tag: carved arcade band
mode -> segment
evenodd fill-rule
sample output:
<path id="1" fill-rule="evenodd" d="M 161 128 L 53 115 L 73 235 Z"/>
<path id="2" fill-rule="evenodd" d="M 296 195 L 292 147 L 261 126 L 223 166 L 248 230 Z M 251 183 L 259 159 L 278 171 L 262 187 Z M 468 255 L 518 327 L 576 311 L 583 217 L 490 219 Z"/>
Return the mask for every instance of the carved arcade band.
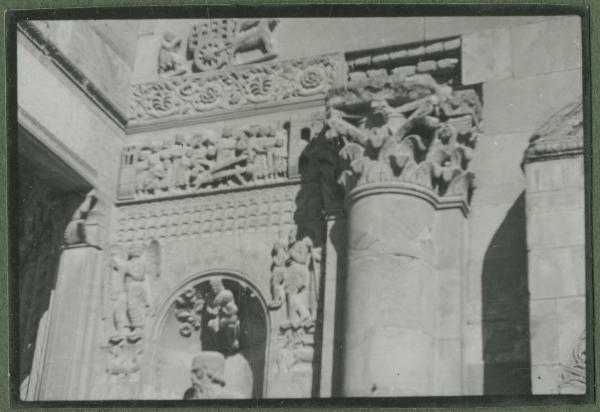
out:
<path id="1" fill-rule="evenodd" d="M 190 137 L 178 133 L 172 141 L 167 140 L 140 147 L 133 166 L 135 170 L 135 187 L 137 196 L 149 196 L 161 193 L 185 193 L 207 188 L 227 187 L 263 181 L 274 181 L 284 179 L 287 173 L 288 145 L 288 135 L 286 130 L 279 126 L 269 125 L 265 126 L 252 126 L 235 131 L 225 127 L 219 137 L 215 131 L 207 129 Z"/>

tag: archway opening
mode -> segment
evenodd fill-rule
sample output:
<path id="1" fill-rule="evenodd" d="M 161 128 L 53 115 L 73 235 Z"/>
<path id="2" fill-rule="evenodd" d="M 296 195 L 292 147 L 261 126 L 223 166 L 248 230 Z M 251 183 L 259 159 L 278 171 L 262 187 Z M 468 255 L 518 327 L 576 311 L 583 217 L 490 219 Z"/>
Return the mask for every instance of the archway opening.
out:
<path id="1" fill-rule="evenodd" d="M 217 373 L 223 375 L 226 391 L 224 397 L 261 398 L 263 394 L 268 327 L 266 309 L 255 288 L 237 276 L 226 273 L 217 272 L 201 276 L 183 287 L 177 292 L 167 311 L 157 339 L 157 357 L 155 361 L 155 387 L 161 398 L 174 399 L 182 399 L 184 395 L 191 387 L 191 369 L 195 359 L 204 357 L 207 353 L 220 353 L 222 357 L 222 369 Z"/>

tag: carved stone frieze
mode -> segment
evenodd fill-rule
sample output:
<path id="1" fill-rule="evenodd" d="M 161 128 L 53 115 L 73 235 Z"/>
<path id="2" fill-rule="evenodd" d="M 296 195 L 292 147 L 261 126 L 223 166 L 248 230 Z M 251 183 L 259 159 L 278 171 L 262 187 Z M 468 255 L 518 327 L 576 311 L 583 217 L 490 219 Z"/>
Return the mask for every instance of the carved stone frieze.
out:
<path id="1" fill-rule="evenodd" d="M 204 129 L 193 135 L 176 134 L 175 136 L 151 143 L 128 146 L 124 149 L 120 174 L 119 197 L 141 199 L 205 191 L 215 189 L 283 181 L 287 176 L 289 131 L 280 124 L 268 124 L 264 125 L 252 125 L 238 129 L 224 128 L 218 132 L 211 129 Z"/>
<path id="2" fill-rule="evenodd" d="M 326 138 L 340 148 L 339 155 L 345 164 L 339 182 L 349 191 L 362 184 L 398 181 L 413 183 L 434 191 L 440 196 L 448 195 L 467 196 L 474 176 L 468 169 L 477 137 L 481 108 L 478 96 L 473 90 L 453 91 L 450 86 L 437 83 L 429 74 L 409 76 L 392 76 L 350 84 L 346 89 L 331 90 L 328 99 Z"/>
<path id="3" fill-rule="evenodd" d="M 526 150 L 525 155 L 524 162 L 527 163 L 540 160 L 554 159 L 569 156 L 579 155 L 583 153 L 583 110 L 581 97 L 564 107 L 556 113 L 539 129 L 534 133 L 530 140 L 530 144 Z"/>
<path id="4" fill-rule="evenodd" d="M 129 125 L 141 124 L 159 120 L 176 120 L 213 113 L 250 108 L 257 105 L 280 104 L 324 95 L 331 88 L 344 86 L 347 74 L 343 55 L 327 55 L 318 57 L 290 60 L 266 62 L 236 67 L 224 68 L 218 71 L 205 72 L 166 78 L 154 82 L 132 85 L 129 115 Z"/>

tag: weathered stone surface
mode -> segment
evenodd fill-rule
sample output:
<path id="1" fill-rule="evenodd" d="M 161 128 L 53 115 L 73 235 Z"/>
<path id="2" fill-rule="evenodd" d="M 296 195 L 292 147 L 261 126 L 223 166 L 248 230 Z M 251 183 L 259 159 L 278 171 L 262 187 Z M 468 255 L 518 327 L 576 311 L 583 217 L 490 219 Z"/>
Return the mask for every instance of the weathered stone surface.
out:
<path id="1" fill-rule="evenodd" d="M 511 76 L 511 56 L 510 33 L 508 29 L 503 28 L 481 31 L 467 35 L 462 38 L 461 58 L 462 76 L 462 84 L 468 85 L 493 80 L 505 79 Z"/>
<path id="2" fill-rule="evenodd" d="M 434 39 L 446 37 L 462 35 L 496 28 L 516 26 L 529 23 L 533 23 L 556 18 L 553 16 L 459 16 L 449 16 L 443 17 L 425 17 L 425 40 Z"/>
<path id="3" fill-rule="evenodd" d="M 582 55 L 582 45 L 580 16 L 561 16 L 554 19 L 515 26 L 510 28 L 512 59 L 512 65 L 515 76 L 523 76 L 570 69 L 581 67 Z"/>
<path id="4" fill-rule="evenodd" d="M 565 71 L 543 74 L 533 77 L 513 78 L 486 82 L 483 86 L 483 98 L 486 103 L 483 110 L 483 115 L 486 133 L 495 134 L 530 131 L 536 128 L 552 114 L 581 95 L 582 87 L 580 68 Z"/>
<path id="5" fill-rule="evenodd" d="M 541 249 L 532 249 L 529 253 L 529 265 L 530 269 L 529 278 L 531 299 L 557 298 L 567 296 L 581 296 L 585 295 L 585 259 L 584 247 L 572 247 Z"/>
<path id="6" fill-rule="evenodd" d="M 585 217 L 583 209 L 568 209 L 570 210 L 539 212 L 528 216 L 528 244 L 531 249 L 535 248 L 554 247 L 583 246 L 585 243 Z"/>
<path id="7" fill-rule="evenodd" d="M 583 159 L 580 157 L 567 158 L 569 157 L 546 162 L 538 162 L 528 163 L 525 167 L 525 171 L 527 179 L 527 189 L 528 193 L 544 192 L 555 191 L 576 190 L 580 192 L 580 196 L 575 196 L 573 200 L 573 205 L 580 203 L 584 185 L 583 174 Z"/>

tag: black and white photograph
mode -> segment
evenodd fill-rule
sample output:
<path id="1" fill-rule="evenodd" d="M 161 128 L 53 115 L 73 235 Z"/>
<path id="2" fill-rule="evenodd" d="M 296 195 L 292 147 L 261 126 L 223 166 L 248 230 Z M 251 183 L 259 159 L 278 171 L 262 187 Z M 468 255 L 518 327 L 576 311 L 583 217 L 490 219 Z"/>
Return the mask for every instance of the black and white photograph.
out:
<path id="1" fill-rule="evenodd" d="M 121 16 L 53 19 L 27 18 L 14 22 L 15 116 L 11 144 L 11 237 L 12 385 L 19 402 L 72 401 L 169 401 L 186 405 L 198 400 L 526 396 L 583 397 L 593 393 L 589 364 L 591 276 L 587 193 L 588 134 L 584 15 L 580 11 L 541 15 L 402 15 L 401 9 L 378 16 L 290 16 L 209 14 L 147 17 Z"/>

